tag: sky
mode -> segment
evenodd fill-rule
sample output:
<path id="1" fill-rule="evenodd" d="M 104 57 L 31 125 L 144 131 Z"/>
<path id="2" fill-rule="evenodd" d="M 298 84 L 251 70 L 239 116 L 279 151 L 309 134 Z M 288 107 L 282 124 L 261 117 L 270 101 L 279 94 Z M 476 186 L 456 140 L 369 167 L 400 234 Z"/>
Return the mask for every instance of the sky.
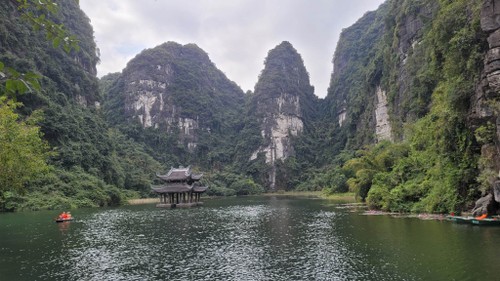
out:
<path id="1" fill-rule="evenodd" d="M 80 0 L 80 7 L 91 20 L 97 45 L 100 51 L 100 63 L 97 67 L 99 77 L 112 72 L 121 72 L 128 62 L 144 49 L 152 48 L 165 42 L 172 41 L 182 44 L 194 43 L 207 52 L 212 62 L 231 80 L 235 82 L 245 91 L 249 90 L 253 91 L 268 52 L 283 41 L 289 41 L 302 57 L 316 95 L 320 97 L 326 96 L 333 67 L 331 63 L 340 32 L 356 22 L 364 13 L 377 9 L 384 0 L 140 0 Z"/>

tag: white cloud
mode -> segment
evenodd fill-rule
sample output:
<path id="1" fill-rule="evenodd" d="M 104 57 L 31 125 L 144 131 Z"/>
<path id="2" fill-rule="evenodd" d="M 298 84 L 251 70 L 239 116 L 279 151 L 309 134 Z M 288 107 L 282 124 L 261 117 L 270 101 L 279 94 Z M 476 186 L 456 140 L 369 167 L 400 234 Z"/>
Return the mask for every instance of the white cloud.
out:
<path id="1" fill-rule="evenodd" d="M 140 0 L 81 0 L 80 5 L 91 20 L 95 33 L 97 44 L 101 52 L 101 62 L 98 66 L 98 75 L 121 71 L 129 60 L 144 49 L 154 47 L 164 42 L 173 41 L 183 44 L 194 43 L 208 53 L 211 59 L 228 77 L 242 87 L 244 91 L 253 89 L 268 51 L 285 40 L 290 42 L 302 56 L 317 96 L 325 97 L 333 67 L 331 62 L 338 37 L 342 29 L 351 25 L 366 12 L 377 8 L 384 0 L 237 0 Z"/>

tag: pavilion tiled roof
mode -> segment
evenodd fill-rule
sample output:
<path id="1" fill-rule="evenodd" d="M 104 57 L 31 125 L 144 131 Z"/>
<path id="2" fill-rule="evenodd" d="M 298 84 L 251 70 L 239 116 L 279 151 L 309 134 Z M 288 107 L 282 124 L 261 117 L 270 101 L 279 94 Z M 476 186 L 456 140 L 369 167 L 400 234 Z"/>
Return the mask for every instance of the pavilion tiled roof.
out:
<path id="1" fill-rule="evenodd" d="M 198 174 L 193 174 L 189 165 L 187 168 L 182 167 L 180 168 L 174 168 L 172 167 L 167 174 L 163 175 L 157 174 L 157 177 L 168 182 L 176 182 L 185 181 L 189 182 L 198 181 L 202 178 L 203 174 L 202 173 Z"/>
<path id="2" fill-rule="evenodd" d="M 166 181 L 186 181 L 190 178 L 191 174 L 191 169 L 190 167 L 184 168 L 174 168 L 172 167 L 169 172 L 165 175 L 159 175 L 157 174 L 158 177 Z"/>
<path id="3" fill-rule="evenodd" d="M 202 173 L 200 174 L 191 174 L 191 178 L 196 181 L 201 179 L 203 175 Z"/>
<path id="4" fill-rule="evenodd" d="M 167 174 L 163 175 L 157 174 L 157 178 L 158 177 L 166 182 L 166 184 L 158 186 L 152 186 L 153 191 L 157 193 L 177 193 L 190 192 L 201 193 L 206 191 L 208 187 L 200 186 L 199 180 L 202 178 L 203 174 L 193 174 L 189 165 L 187 168 L 182 167 L 180 168 L 171 168 Z"/>
<path id="5" fill-rule="evenodd" d="M 168 185 L 154 186 L 152 188 L 154 192 L 159 193 L 177 193 L 188 192 L 192 190 L 193 189 L 193 185 L 189 185 L 186 183 L 169 183 Z"/>
<path id="6" fill-rule="evenodd" d="M 193 192 L 196 193 L 202 193 L 206 191 L 208 187 L 206 186 L 197 186 L 193 187 Z"/>

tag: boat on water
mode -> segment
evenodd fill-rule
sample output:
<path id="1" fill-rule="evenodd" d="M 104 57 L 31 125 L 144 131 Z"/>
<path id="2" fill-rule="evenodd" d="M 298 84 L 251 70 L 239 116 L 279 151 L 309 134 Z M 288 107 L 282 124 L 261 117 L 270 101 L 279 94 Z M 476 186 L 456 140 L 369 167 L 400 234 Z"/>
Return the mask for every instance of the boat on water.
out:
<path id="1" fill-rule="evenodd" d="M 493 218 L 475 219 L 474 219 L 470 222 L 475 225 L 481 225 L 500 226 L 500 219 L 499 219 L 495 217 Z"/>
<path id="2" fill-rule="evenodd" d="M 60 223 L 69 221 L 73 221 L 75 219 L 73 218 L 59 218 L 55 219 L 55 221 L 56 223 Z"/>
<path id="3" fill-rule="evenodd" d="M 71 221 L 75 218 L 73 218 L 70 212 L 62 212 L 56 219 L 55 217 L 55 222 L 58 223 L 69 221 Z"/>
<path id="4" fill-rule="evenodd" d="M 447 216 L 447 219 L 455 223 L 464 224 L 470 224 L 474 218 L 475 217 L 469 216 L 459 216 L 449 215 L 451 216 Z"/>
<path id="5" fill-rule="evenodd" d="M 491 217 L 481 218 L 469 216 L 455 216 L 449 215 L 451 216 L 447 216 L 447 219 L 455 223 L 462 224 L 484 225 L 496 226 L 494 225 L 500 226 L 500 218 L 498 217 Z"/>

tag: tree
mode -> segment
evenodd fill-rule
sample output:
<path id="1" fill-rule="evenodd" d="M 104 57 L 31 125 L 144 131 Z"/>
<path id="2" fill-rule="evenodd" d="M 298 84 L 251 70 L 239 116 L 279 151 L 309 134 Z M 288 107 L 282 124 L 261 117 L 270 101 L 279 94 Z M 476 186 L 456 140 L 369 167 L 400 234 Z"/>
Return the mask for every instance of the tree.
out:
<path id="1" fill-rule="evenodd" d="M 57 24 L 49 18 L 58 13 L 58 4 L 51 0 L 10 0 L 17 8 L 21 17 L 26 21 L 36 30 L 44 30 L 48 41 L 52 42 L 53 48 L 61 47 L 68 53 L 72 50 L 79 51 L 78 41 L 75 36 L 69 33 L 62 24 Z M 0 60 L 0 96 L 7 96 L 14 99 L 17 94 L 23 94 L 35 90 L 39 90 L 40 86 L 38 80 L 41 76 L 33 72 L 22 73 L 13 68 L 7 66 Z"/>
<path id="2" fill-rule="evenodd" d="M 46 161 L 50 155 L 49 146 L 42 138 L 40 127 L 35 124 L 40 121 L 41 111 L 35 111 L 29 116 L 22 120 L 15 110 L 23 104 L 16 102 L 16 96 L 39 90 L 40 86 L 38 80 L 41 76 L 33 72 L 22 73 L 0 61 L 0 210 L 13 210 L 15 207 L 9 207 L 9 200 L 12 196 L 12 192 L 22 192 L 27 182 L 50 168 Z M 47 40 L 51 41 L 54 47 L 61 47 L 67 52 L 78 49 L 78 41 L 75 36 L 68 33 L 62 24 L 57 24 L 49 18 L 58 12 L 57 4 L 51 0 L 11 0 L 12 4 L 16 6 L 22 18 L 26 21 L 36 30 L 44 30 Z"/>
<path id="3" fill-rule="evenodd" d="M 20 105 L 1 96 L 0 101 L 0 204 L 3 202 L 4 194 L 7 191 L 21 191 L 27 181 L 35 176 L 48 170 L 48 166 L 46 161 L 50 154 L 48 144 L 42 140 L 39 127 L 35 125 L 39 114 L 36 112 L 23 121 L 13 110 Z M 0 205 L 0 209 L 5 207 Z"/>

